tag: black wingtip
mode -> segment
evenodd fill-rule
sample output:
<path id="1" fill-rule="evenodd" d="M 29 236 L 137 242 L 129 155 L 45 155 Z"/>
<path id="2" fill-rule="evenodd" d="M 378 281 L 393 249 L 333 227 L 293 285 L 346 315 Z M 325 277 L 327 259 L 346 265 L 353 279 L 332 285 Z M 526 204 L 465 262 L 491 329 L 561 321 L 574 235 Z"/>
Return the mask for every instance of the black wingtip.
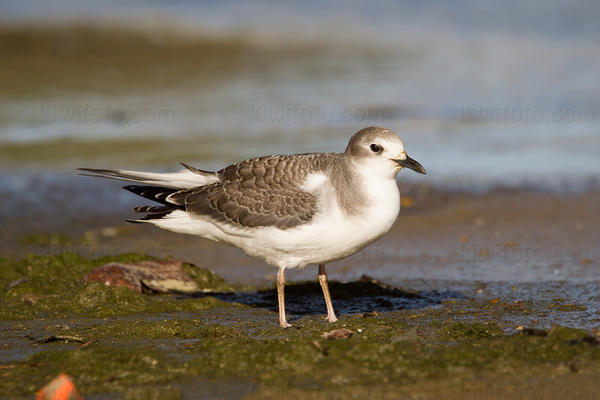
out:
<path id="1" fill-rule="evenodd" d="M 140 194 L 145 190 L 151 187 L 147 186 L 135 185 L 125 185 L 127 186 L 123 186 L 122 188 L 135 194 Z"/>
<path id="2" fill-rule="evenodd" d="M 133 211 L 140 213 L 163 213 L 168 212 L 173 210 L 170 207 L 166 206 L 137 206 L 133 208 Z"/>
<path id="3" fill-rule="evenodd" d="M 89 172 L 99 174 L 115 173 L 117 171 L 105 169 L 99 169 L 89 168 L 79 167 L 81 168 L 76 168 L 76 170 L 81 171 Z"/>
<path id="4" fill-rule="evenodd" d="M 168 211 L 152 213 L 148 214 L 141 218 L 137 219 L 126 219 L 127 222 L 134 223 L 144 223 L 149 221 L 161 219 L 165 217 L 175 210 L 168 210 Z"/>

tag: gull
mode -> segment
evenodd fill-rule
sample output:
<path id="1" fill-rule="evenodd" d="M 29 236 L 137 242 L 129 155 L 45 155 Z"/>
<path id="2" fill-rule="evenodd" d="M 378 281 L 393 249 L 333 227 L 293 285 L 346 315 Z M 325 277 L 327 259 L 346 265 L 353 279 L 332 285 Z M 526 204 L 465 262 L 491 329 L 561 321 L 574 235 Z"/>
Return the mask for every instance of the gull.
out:
<path id="1" fill-rule="evenodd" d="M 326 264 L 349 256 L 365 248 L 390 230 L 400 212 L 400 196 L 395 175 L 405 167 L 422 174 L 427 173 L 422 165 L 407 155 L 402 139 L 392 130 L 379 127 L 368 127 L 354 133 L 343 153 L 312 153 L 289 155 L 274 155 L 252 158 L 226 167 L 216 172 L 202 170 L 183 163 L 185 170 L 172 173 L 162 173 L 101 169 L 79 168 L 88 175 L 139 183 L 123 188 L 161 205 L 139 206 L 133 210 L 146 215 L 128 222 L 145 223 L 176 232 L 200 236 L 214 241 L 233 245 L 277 268 L 277 287 L 280 327 L 291 327 L 286 318 L 284 292 L 286 269 L 304 267 L 309 264 L 318 264 L 318 279 L 324 295 L 328 323 L 337 322 L 327 282 Z"/>

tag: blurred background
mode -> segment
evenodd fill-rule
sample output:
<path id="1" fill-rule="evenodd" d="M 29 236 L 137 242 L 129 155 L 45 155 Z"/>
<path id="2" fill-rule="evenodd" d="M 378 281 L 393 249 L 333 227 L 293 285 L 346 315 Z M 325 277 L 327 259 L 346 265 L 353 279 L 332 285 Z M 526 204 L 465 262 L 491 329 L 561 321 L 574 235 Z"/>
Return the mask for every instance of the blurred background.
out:
<path id="1" fill-rule="evenodd" d="M 375 125 L 389 127 L 403 136 L 408 152 L 428 169 L 425 177 L 404 170 L 398 179 L 405 194 L 424 194 L 411 212 L 411 196 L 404 204 L 408 217 L 419 214 L 419 205 L 445 201 L 443 193 L 493 193 L 499 189 L 560 194 L 586 193 L 597 189 L 600 161 L 600 2 L 581 0 L 483 2 L 478 0 L 372 1 L 211 1 L 191 0 L 83 1 L 61 0 L 52 2 L 27 0 L 0 3 L 0 151 L 3 233 L 2 255 L 17 256 L 26 252 L 70 249 L 73 238 L 82 234 L 87 244 L 129 232 L 127 243 L 146 237 L 144 251 L 184 255 L 195 261 L 206 261 L 218 269 L 229 261 L 215 258 L 226 251 L 195 240 L 194 248 L 181 253 L 192 242 L 149 229 L 128 231 L 121 227 L 130 207 L 139 202 L 116 183 L 76 176 L 76 167 L 166 170 L 179 169 L 179 160 L 207 170 L 256 155 L 321 151 L 343 151 L 350 136 L 363 127 Z M 449 267 L 448 255 L 460 253 L 458 240 L 442 251 L 444 259 L 412 259 L 429 266 Z M 397 265 L 399 260 L 382 247 L 367 255 L 366 261 L 380 260 Z M 491 267 L 488 276 L 516 277 L 515 271 Z M 420 241 L 414 257 L 437 252 Z M 512 238 L 492 230 L 489 239 L 508 243 Z M 487 217 L 475 215 L 468 223 L 482 228 Z M 552 220 L 556 208 L 551 204 L 541 223 Z M 552 277 L 557 266 L 545 261 L 541 263 Z M 521 218 L 536 212 L 534 205 L 521 213 Z M 253 263 L 235 252 L 236 262 Z M 535 280 L 538 275 L 526 269 L 520 271 Z M 110 251 L 130 249 L 113 244 Z"/>
<path id="2" fill-rule="evenodd" d="M 600 4 L 593 1 L 553 1 L 523 0 L 507 2 L 447 1 L 254 1 L 74 1 L 53 1 L 4 2 L 0 7 L 0 77 L 0 136 L 2 167 L 9 173 L 70 172 L 77 166 L 140 167 L 160 170 L 177 168 L 177 161 L 188 161 L 212 169 L 248 156 L 281 152 L 342 151 L 350 135 L 364 126 L 382 125 L 400 132 L 410 152 L 429 169 L 427 181 L 439 184 L 579 184 L 600 172 Z"/>

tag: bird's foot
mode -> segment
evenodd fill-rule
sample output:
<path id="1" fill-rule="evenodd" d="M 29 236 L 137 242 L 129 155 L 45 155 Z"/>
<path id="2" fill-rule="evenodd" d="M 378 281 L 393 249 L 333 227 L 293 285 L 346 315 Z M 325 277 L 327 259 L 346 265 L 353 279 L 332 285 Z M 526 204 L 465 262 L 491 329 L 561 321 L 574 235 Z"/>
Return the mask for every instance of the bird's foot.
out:
<path id="1" fill-rule="evenodd" d="M 329 315 L 328 314 L 327 319 L 329 323 L 333 323 L 337 321 L 338 321 L 338 319 L 335 315 L 335 314 L 333 315 Z"/>
<path id="2" fill-rule="evenodd" d="M 285 320 L 281 321 L 279 321 L 279 324 L 281 328 L 288 328 L 293 326 L 290 324 Z"/>

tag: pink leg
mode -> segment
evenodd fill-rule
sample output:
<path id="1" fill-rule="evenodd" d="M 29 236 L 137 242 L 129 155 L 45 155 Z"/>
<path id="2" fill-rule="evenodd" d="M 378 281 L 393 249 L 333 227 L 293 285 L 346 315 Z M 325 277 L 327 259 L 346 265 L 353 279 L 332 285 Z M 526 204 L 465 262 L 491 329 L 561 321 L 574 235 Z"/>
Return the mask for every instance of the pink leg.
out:
<path id="1" fill-rule="evenodd" d="M 325 264 L 319 264 L 319 268 L 318 277 L 320 284 L 322 288 L 327 310 L 327 318 L 328 322 L 332 323 L 338 321 L 334 311 L 331 299 L 327 281 L 327 276 L 325 268 Z"/>
<path id="2" fill-rule="evenodd" d="M 278 295 L 279 315 L 279 323 L 280 327 L 284 328 L 291 327 L 291 324 L 288 323 L 286 319 L 285 305 L 284 294 L 284 286 L 286 282 L 283 268 L 279 268 L 277 275 L 277 291 Z"/>

